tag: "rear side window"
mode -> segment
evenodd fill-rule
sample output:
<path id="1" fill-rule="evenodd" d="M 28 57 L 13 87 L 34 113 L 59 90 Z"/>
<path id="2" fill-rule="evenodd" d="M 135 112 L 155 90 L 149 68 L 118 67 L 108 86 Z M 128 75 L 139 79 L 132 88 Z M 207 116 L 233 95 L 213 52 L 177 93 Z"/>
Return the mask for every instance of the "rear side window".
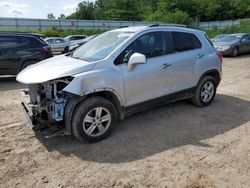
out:
<path id="1" fill-rule="evenodd" d="M 48 39 L 45 41 L 49 44 L 54 44 L 54 39 Z"/>
<path id="2" fill-rule="evenodd" d="M 181 32 L 173 32 L 172 34 L 173 38 L 174 50 L 176 52 L 180 52 L 192 50 L 197 49 L 203 47 L 198 39 L 194 34 Z"/>
<path id="3" fill-rule="evenodd" d="M 34 48 L 41 47 L 41 42 L 39 42 L 39 40 L 33 37 L 21 37 L 19 41 L 19 44 L 27 48 Z"/>
<path id="4" fill-rule="evenodd" d="M 0 49 L 4 49 L 13 48 L 18 46 L 18 37 L 12 36 L 14 37 L 10 36 L 0 36 Z"/>

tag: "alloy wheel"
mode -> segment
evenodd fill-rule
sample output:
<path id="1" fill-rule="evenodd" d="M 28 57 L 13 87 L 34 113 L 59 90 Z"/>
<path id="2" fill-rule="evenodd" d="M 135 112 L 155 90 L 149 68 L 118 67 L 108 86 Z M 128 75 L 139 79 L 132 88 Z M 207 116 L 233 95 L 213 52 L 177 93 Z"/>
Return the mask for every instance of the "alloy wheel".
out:
<path id="1" fill-rule="evenodd" d="M 83 129 L 86 134 L 90 136 L 95 137 L 99 136 L 103 134 L 107 131 L 110 126 L 112 118 L 111 117 L 111 113 L 105 108 L 101 107 L 97 107 L 86 113 L 88 114 L 84 117 L 83 124 Z"/>
<path id="2" fill-rule="evenodd" d="M 202 86 L 201 93 L 201 99 L 204 103 L 208 103 L 213 97 L 215 89 L 214 84 L 212 82 L 208 81 L 209 82 L 204 82 L 206 83 Z"/>

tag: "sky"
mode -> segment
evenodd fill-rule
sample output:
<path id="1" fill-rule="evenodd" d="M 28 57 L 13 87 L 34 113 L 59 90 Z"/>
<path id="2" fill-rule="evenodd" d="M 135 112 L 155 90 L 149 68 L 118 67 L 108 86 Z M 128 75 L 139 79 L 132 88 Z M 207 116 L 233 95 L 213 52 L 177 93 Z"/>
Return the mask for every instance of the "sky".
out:
<path id="1" fill-rule="evenodd" d="M 5 17 L 26 18 L 47 18 L 47 14 L 49 13 L 53 13 L 56 18 L 62 14 L 62 13 L 67 16 L 74 12 L 76 10 L 78 3 L 82 1 L 83 0 L 0 0 L 0 17 Z M 95 0 L 91 0 L 89 1 L 93 1 Z"/>

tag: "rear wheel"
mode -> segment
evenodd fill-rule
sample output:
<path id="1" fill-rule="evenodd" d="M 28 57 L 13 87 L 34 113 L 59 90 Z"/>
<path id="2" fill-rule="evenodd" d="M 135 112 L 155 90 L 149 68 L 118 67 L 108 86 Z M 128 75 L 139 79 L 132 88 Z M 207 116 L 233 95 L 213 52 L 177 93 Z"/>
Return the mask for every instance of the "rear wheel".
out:
<path id="1" fill-rule="evenodd" d="M 217 83 L 216 85 L 216 80 L 214 77 L 210 76 L 205 76 L 205 77 L 201 79 L 199 83 L 192 99 L 192 102 L 196 105 L 200 107 L 202 107 L 210 105 L 213 101 L 215 97 L 216 93 L 216 89 Z"/>
<path id="2" fill-rule="evenodd" d="M 88 98 L 79 104 L 76 108 L 73 115 L 72 123 L 72 127 L 73 133 L 76 138 L 81 141 L 93 142 L 101 140 L 108 136 L 111 131 L 113 126 L 116 122 L 117 118 L 117 114 L 115 106 L 109 101 L 107 99 L 100 97 L 90 97 L 92 98 Z"/>

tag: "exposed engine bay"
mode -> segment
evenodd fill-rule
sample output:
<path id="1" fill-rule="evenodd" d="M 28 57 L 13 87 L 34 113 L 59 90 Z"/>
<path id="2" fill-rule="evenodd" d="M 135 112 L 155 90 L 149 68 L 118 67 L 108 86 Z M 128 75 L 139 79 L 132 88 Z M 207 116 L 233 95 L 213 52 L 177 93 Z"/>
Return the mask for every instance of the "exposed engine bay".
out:
<path id="1" fill-rule="evenodd" d="M 47 82 L 40 84 L 35 84 L 29 85 L 29 90 L 25 90 L 24 93 L 24 100 L 23 104 L 29 113 L 29 115 L 31 118 L 32 124 L 36 124 L 51 123 L 49 124 L 57 123 L 63 121 L 64 115 L 64 111 L 66 103 L 69 98 L 69 95 L 62 90 L 69 84 L 72 79 L 73 78 L 63 78 L 65 79 L 60 79 Z"/>

